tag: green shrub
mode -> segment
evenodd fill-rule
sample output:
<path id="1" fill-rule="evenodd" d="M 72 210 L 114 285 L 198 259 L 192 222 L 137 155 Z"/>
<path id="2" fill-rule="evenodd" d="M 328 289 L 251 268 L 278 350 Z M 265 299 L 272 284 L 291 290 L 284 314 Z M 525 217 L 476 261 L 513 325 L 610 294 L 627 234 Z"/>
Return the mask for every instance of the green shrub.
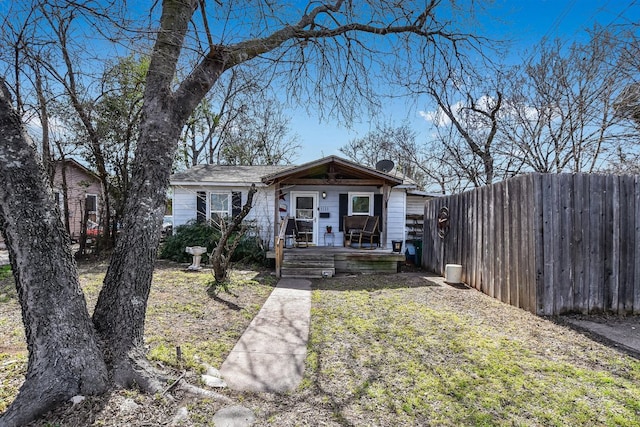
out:
<path id="1" fill-rule="evenodd" d="M 252 236 L 246 235 L 241 237 L 241 241 L 234 252 L 231 260 L 237 262 L 252 263 L 263 265 L 266 263 L 266 251 L 259 236 Z"/>
<path id="2" fill-rule="evenodd" d="M 192 257 L 184 251 L 187 246 L 206 246 L 208 254 L 212 251 L 220 237 L 220 230 L 209 223 L 199 223 L 192 221 L 173 230 L 173 235 L 167 237 L 159 255 L 163 259 L 168 259 L 177 262 L 187 262 L 191 261 Z M 208 259 L 206 254 L 202 258 L 205 263 Z"/>
<path id="3" fill-rule="evenodd" d="M 202 262 L 208 262 L 208 256 L 216 246 L 221 234 L 219 228 L 209 223 L 198 223 L 193 221 L 175 228 L 173 235 L 168 237 L 160 251 L 159 257 L 177 262 L 187 262 L 191 261 L 192 257 L 184 251 L 187 246 L 203 246 L 207 248 L 208 254 L 203 255 Z M 257 232 L 240 236 L 241 241 L 230 259 L 235 262 L 254 263 L 263 265 L 266 261 L 266 252 Z M 236 238 L 239 236 L 232 236 L 230 240 Z"/>
<path id="4" fill-rule="evenodd" d="M 9 265 L 2 265 L 4 266 L 0 266 L 0 280 L 7 278 L 12 277 L 12 273 L 11 266 Z"/>

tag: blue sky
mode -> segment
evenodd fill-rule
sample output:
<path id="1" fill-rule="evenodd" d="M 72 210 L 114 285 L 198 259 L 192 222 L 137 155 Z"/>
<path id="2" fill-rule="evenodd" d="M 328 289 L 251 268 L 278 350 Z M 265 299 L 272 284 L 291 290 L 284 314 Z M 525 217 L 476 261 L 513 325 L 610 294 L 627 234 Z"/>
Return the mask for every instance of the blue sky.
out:
<path id="1" fill-rule="evenodd" d="M 585 29 L 593 27 L 596 23 L 603 26 L 621 24 L 632 22 L 640 23 L 640 0 L 613 0 L 603 1 L 571 0 L 567 1 L 555 0 L 537 0 L 521 1 L 497 0 L 487 12 L 487 17 L 481 20 L 483 34 L 495 39 L 510 40 L 512 44 L 509 60 L 518 63 L 543 37 L 564 40 L 569 44 L 575 40 L 585 39 Z M 290 110 L 292 131 L 299 135 L 302 148 L 295 163 L 303 163 L 328 155 L 340 155 L 339 148 L 354 138 L 362 137 L 371 129 L 375 128 L 375 123 L 369 123 L 365 117 L 348 129 L 333 122 L 320 123 L 318 116 L 306 112 L 302 109 Z M 415 108 L 408 108 L 401 102 L 392 103 L 385 113 L 386 121 L 400 126 L 404 119 L 418 132 L 418 141 L 424 140 L 429 132 L 429 123 L 420 116 L 419 111 L 430 109 L 425 100 L 418 102 Z"/>

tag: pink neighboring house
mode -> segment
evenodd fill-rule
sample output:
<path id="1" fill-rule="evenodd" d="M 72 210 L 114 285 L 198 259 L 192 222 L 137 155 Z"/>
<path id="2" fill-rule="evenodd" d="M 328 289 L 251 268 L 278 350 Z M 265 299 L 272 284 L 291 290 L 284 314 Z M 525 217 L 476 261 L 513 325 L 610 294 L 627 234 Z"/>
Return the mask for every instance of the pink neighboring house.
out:
<path id="1" fill-rule="evenodd" d="M 102 199 L 102 187 L 96 174 L 73 159 L 69 159 L 64 161 L 64 169 L 62 162 L 57 162 L 56 165 L 53 186 L 54 197 L 59 206 L 61 212 L 64 212 L 64 187 L 63 172 L 66 179 L 67 193 L 69 228 L 72 239 L 76 240 L 80 237 L 81 229 L 81 225 L 85 209 L 87 209 L 89 214 L 87 218 L 95 224 L 99 223 L 100 213 L 100 206 Z"/>
<path id="2" fill-rule="evenodd" d="M 66 177 L 69 225 L 71 238 L 75 240 L 79 239 L 81 230 L 81 224 L 85 208 L 88 208 L 89 212 L 88 219 L 94 223 L 99 223 L 101 202 L 102 200 L 102 188 L 98 176 L 93 172 L 78 162 L 72 159 L 64 160 L 64 169 L 61 161 L 56 162 L 53 186 L 54 197 L 60 209 L 60 212 L 64 212 L 64 191 L 63 168 Z M 0 234 L 0 249 L 5 249 L 5 244 Z"/>
<path id="3" fill-rule="evenodd" d="M 99 223 L 100 214 L 100 206 L 102 198 L 102 188 L 100 184 L 98 176 L 93 172 L 78 162 L 72 159 L 68 159 L 63 162 L 59 161 L 55 163 L 55 172 L 53 186 L 52 186 L 55 199 L 59 207 L 60 212 L 64 212 L 64 181 L 66 181 L 67 191 L 69 227 L 72 240 L 78 240 L 80 236 L 81 224 L 85 207 L 89 209 L 88 219 L 94 223 Z M 0 235 L 0 249 L 5 249 L 6 245 Z M 63 180 L 63 168 L 64 172 L 66 180 Z"/>

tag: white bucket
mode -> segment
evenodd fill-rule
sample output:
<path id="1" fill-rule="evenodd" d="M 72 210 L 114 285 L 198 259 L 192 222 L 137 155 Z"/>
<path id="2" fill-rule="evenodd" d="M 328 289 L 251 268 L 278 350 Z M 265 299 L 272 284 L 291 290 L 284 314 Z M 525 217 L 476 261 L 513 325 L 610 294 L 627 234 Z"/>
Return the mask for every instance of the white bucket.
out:
<path id="1" fill-rule="evenodd" d="M 462 270 L 462 266 L 458 264 L 446 264 L 445 269 L 445 282 L 455 284 L 461 283 Z"/>

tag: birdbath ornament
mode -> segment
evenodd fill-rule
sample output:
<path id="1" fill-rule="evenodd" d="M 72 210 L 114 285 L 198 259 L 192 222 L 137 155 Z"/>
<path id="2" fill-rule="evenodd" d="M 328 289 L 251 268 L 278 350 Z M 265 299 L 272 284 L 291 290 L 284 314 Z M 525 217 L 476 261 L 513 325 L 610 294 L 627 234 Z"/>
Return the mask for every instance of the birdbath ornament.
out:
<path id="1" fill-rule="evenodd" d="M 201 268 L 200 263 L 202 255 L 207 252 L 207 248 L 200 246 L 194 246 L 190 247 L 186 247 L 185 252 L 193 256 L 192 264 L 187 268 L 190 270 L 200 270 Z"/>

